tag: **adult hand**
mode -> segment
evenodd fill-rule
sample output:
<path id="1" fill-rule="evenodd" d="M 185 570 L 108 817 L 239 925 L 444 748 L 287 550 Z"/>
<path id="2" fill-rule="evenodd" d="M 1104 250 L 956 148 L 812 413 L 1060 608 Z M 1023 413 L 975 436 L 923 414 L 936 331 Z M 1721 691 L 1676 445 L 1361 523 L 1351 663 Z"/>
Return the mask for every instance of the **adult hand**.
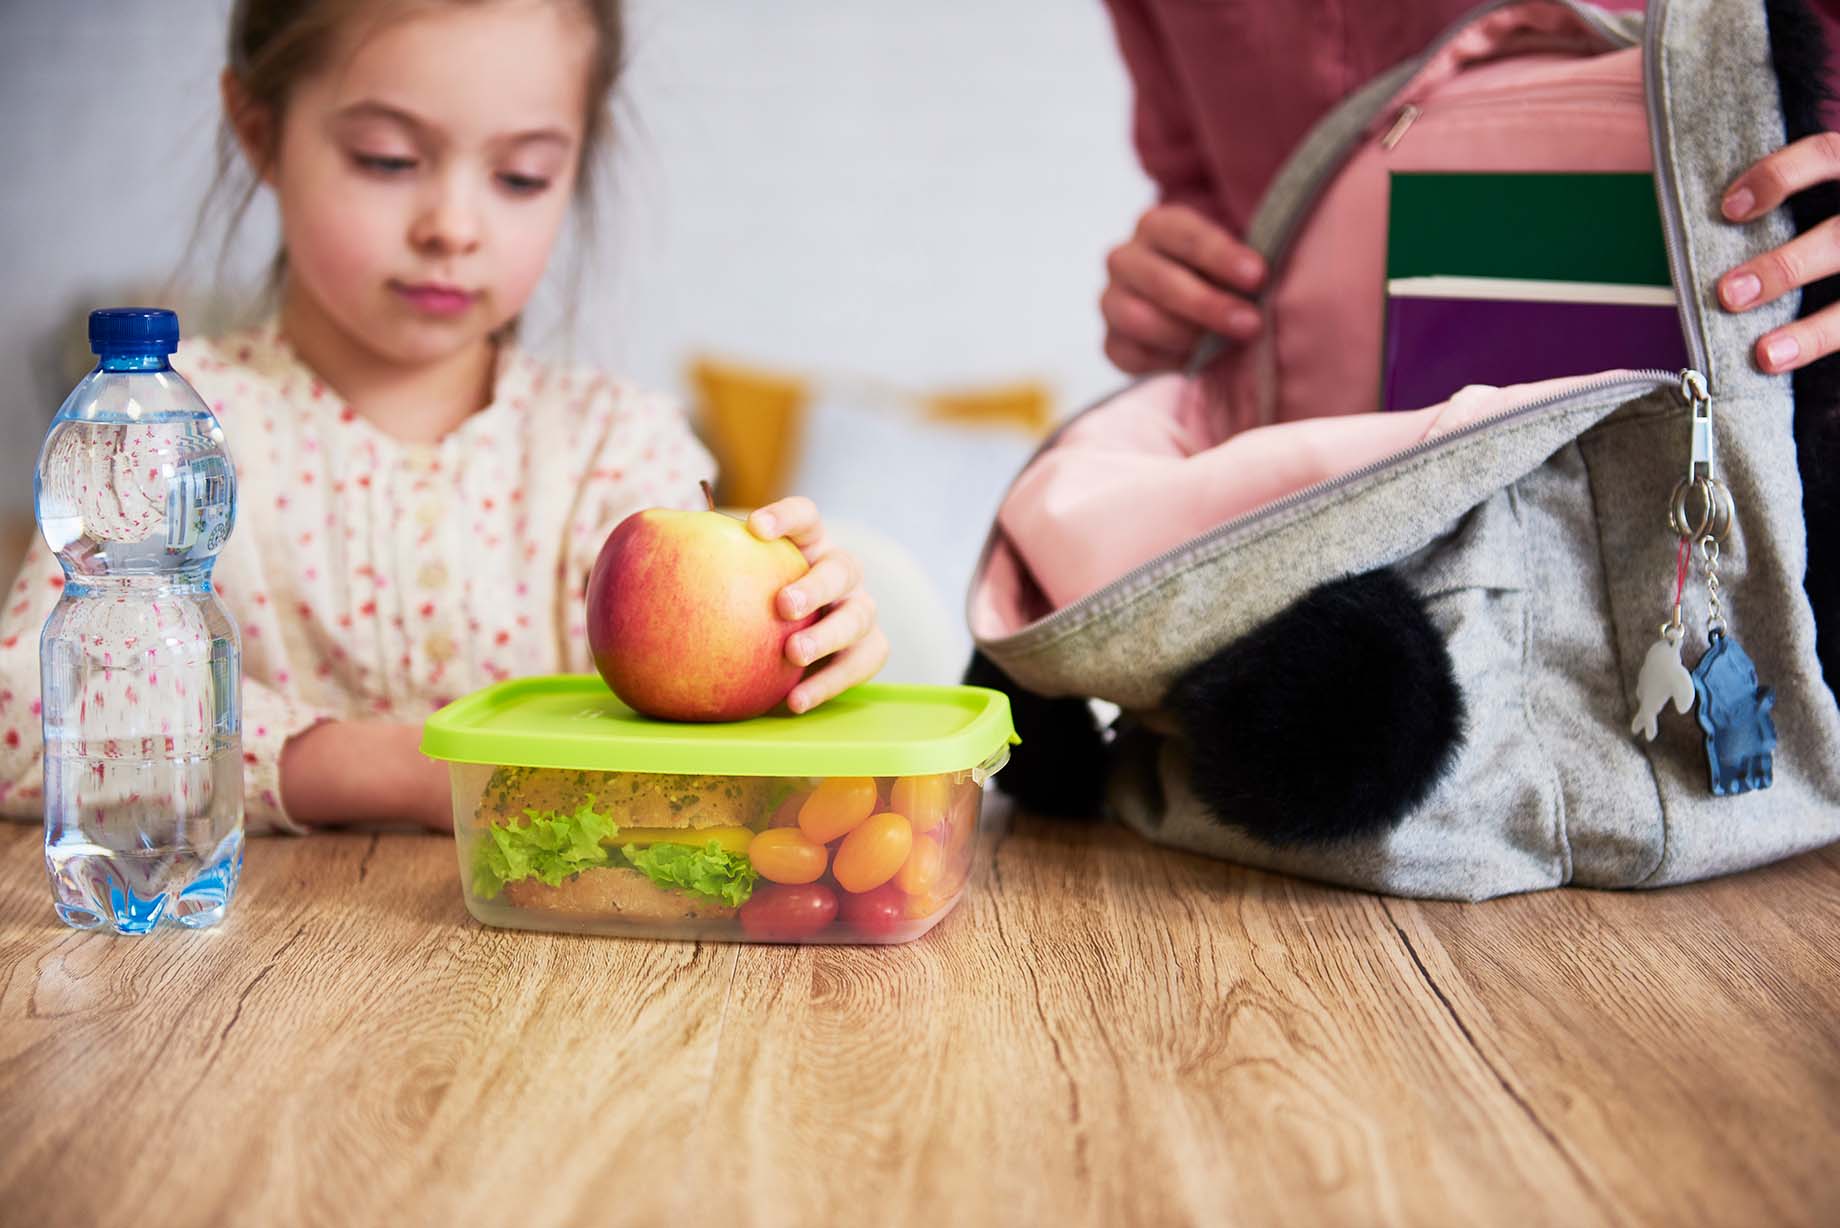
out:
<path id="1" fill-rule="evenodd" d="M 1799 236 L 1728 271 L 1717 284 L 1719 301 L 1728 311 L 1744 312 L 1840 271 L 1840 217 L 1830 217 Z M 1824 132 L 1804 138 L 1762 158 L 1732 183 L 1721 205 L 1724 216 L 1735 223 L 1753 220 L 1778 207 L 1787 197 L 1821 182 L 1840 180 L 1840 133 Z M 1840 349 L 1840 303 L 1762 335 L 1755 344 L 1756 365 L 1770 374 L 1793 370 Z"/>
<path id="2" fill-rule="evenodd" d="M 1125 373 L 1138 374 L 1183 368 L 1200 337 L 1209 331 L 1241 342 L 1258 333 L 1261 318 L 1248 299 L 1262 284 L 1266 271 L 1262 257 L 1191 206 L 1164 203 L 1144 212 L 1131 239 L 1111 251 L 1107 257 L 1108 283 L 1099 302 L 1107 328 L 1104 352 Z"/>

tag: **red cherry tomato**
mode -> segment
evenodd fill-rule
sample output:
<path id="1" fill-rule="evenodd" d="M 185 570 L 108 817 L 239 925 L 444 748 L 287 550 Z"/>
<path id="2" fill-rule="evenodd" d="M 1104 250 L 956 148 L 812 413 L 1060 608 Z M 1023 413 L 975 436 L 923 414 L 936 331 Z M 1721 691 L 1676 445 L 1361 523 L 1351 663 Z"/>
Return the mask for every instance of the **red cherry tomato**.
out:
<path id="1" fill-rule="evenodd" d="M 889 883 L 864 893 L 844 895 L 841 907 L 841 919 L 862 936 L 872 938 L 885 937 L 908 925 L 907 908 L 908 897 L 893 884 Z"/>
<path id="2" fill-rule="evenodd" d="M 810 796 L 810 791 L 801 791 L 791 795 L 777 807 L 768 824 L 769 828 L 778 828 L 797 827 L 800 811 L 804 803 Z"/>
<path id="3" fill-rule="evenodd" d="M 821 884 L 787 885 L 759 883 L 739 911 L 739 920 L 745 934 L 757 940 L 775 942 L 798 942 L 810 937 L 831 923 L 838 914 L 838 895 L 831 889 Z"/>

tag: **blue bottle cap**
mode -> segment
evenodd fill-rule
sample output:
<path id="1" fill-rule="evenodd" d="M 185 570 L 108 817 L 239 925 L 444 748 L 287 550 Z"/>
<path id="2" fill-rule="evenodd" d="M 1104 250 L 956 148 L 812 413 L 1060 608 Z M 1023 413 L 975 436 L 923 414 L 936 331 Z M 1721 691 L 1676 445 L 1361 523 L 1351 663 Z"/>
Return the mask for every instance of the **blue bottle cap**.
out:
<path id="1" fill-rule="evenodd" d="M 89 317 L 89 339 L 92 352 L 100 356 L 169 355 L 177 350 L 179 339 L 179 321 L 176 313 L 170 310 L 153 308 L 113 308 L 92 311 Z"/>

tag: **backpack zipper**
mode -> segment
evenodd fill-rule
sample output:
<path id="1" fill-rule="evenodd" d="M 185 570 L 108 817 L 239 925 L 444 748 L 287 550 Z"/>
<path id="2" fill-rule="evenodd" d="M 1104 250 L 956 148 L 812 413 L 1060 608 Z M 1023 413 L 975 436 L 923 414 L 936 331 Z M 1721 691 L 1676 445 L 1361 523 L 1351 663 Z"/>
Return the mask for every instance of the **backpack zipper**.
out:
<path id="1" fill-rule="evenodd" d="M 1423 113 L 1421 108 L 1415 104 L 1407 103 L 1402 107 L 1393 124 L 1380 141 L 1380 148 L 1389 152 L 1394 149 L 1412 125 Z"/>
<path id="2" fill-rule="evenodd" d="M 1380 149 L 1389 152 L 1396 148 L 1414 123 L 1422 118 L 1440 119 L 1474 110 L 1493 108 L 1511 110 L 1521 116 L 1568 111 L 1593 104 L 1625 102 L 1644 98 L 1641 87 L 1633 85 L 1626 89 L 1601 82 L 1577 82 L 1562 92 L 1555 91 L 1534 99 L 1524 100 L 1510 107 L 1503 105 L 1514 102 L 1514 90 L 1494 88 L 1440 100 L 1434 103 L 1406 103 L 1399 110 L 1392 125 L 1379 141 Z"/>
<path id="3" fill-rule="evenodd" d="M 1639 369 L 1624 375 L 1595 380 L 1564 392 L 1508 408 L 1379 459 L 1347 473 L 1328 478 L 1222 522 L 1139 565 L 1099 589 L 1032 622 L 1003 639 L 1037 635 L 1073 619 L 1078 613 L 1132 588 L 1180 556 L 1237 533 L 1292 508 L 1330 494 L 1396 466 L 1507 423 L 1577 403 L 1600 399 L 1604 394 L 1641 393 L 1661 388 L 1680 388 L 1683 373 L 1656 369 Z M 991 549 L 988 543 L 977 572 L 982 573 Z"/>
<path id="4" fill-rule="evenodd" d="M 1689 366 L 1710 388 L 1712 373 L 1696 281 L 1681 239 L 1683 213 L 1671 140 L 1671 118 L 1667 113 L 1661 87 L 1661 62 L 1664 49 L 1661 33 L 1664 28 L 1667 0 L 1648 0 L 1645 22 L 1643 79 L 1655 181 L 1664 239 L 1688 353 Z"/>

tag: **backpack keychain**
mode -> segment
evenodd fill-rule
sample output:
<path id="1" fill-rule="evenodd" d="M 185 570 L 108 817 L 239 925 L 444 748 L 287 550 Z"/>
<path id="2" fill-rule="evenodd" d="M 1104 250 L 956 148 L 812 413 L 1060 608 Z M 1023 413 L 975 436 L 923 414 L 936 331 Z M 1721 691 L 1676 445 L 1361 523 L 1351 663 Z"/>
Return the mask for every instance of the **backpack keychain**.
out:
<path id="1" fill-rule="evenodd" d="M 1724 616 L 1718 568 L 1722 542 L 1732 526 L 1734 508 L 1729 489 L 1713 475 L 1713 440 L 1710 395 L 1699 372 L 1682 372 L 1682 391 L 1693 411 L 1689 475 L 1675 486 L 1669 505 L 1669 525 L 1678 540 L 1675 599 L 1671 619 L 1661 626 L 1661 639 L 1649 649 L 1637 685 L 1638 710 L 1631 729 L 1653 741 L 1660 710 L 1670 702 L 1683 714 L 1697 701 L 1697 720 L 1706 738 L 1711 793 L 1721 796 L 1765 788 L 1771 784 L 1776 733 L 1770 713 L 1774 702 L 1773 688 L 1759 685 L 1755 665 L 1730 633 Z M 1698 551 L 1708 593 L 1707 650 L 1690 673 L 1680 660 L 1684 631 L 1682 601 L 1694 551 Z"/>
<path id="2" fill-rule="evenodd" d="M 1691 540 L 1683 536 L 1679 541 L 1676 584 L 1672 617 L 1660 627 L 1661 638 L 1648 650 L 1637 684 L 1637 712 L 1631 723 L 1631 732 L 1641 734 L 1651 742 L 1657 736 L 1659 713 L 1671 702 L 1678 713 L 1684 714 L 1692 708 L 1696 695 L 1693 679 L 1681 660 L 1684 625 L 1682 619 L 1682 598 L 1691 560 Z"/>

